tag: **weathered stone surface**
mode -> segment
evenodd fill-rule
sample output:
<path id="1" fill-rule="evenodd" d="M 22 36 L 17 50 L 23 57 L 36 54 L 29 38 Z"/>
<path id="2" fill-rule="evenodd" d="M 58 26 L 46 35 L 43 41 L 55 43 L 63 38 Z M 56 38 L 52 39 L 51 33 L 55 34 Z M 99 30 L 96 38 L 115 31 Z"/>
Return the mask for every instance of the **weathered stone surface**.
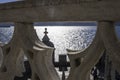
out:
<path id="1" fill-rule="evenodd" d="M 70 60 L 71 68 L 70 74 L 67 80 L 89 80 L 90 71 L 94 66 L 100 58 L 102 54 L 105 49 L 108 51 L 107 55 L 109 56 L 111 60 L 113 65 L 112 68 L 114 68 L 118 71 L 120 72 L 120 51 L 117 36 L 116 38 L 114 27 L 114 21 L 120 21 L 120 10 L 119 12 L 120 4 L 120 0 L 112 1 L 114 0 L 25 0 L 23 1 L 16 2 L 10 3 L 0 4 L 0 22 L 18 22 L 16 23 L 15 24 L 15 31 L 12 39 L 8 44 L 4 46 L 0 46 L 0 56 L 3 52 L 3 58 L 2 65 L 0 68 L 0 80 L 14 80 L 15 75 L 16 76 L 22 76 L 22 72 L 25 72 L 23 63 L 24 61 L 24 56 L 25 54 L 28 58 L 32 71 L 32 80 L 60 80 L 57 73 L 56 72 L 52 63 L 52 58 L 53 48 L 49 47 L 44 44 L 39 40 L 33 27 L 33 22 L 46 21 L 98 21 L 98 27 L 96 35 L 91 45 L 86 49 L 82 51 L 80 51 L 68 50 Z M 114 79 L 114 76 L 111 77 Z"/>
<path id="2" fill-rule="evenodd" d="M 21 49 L 19 53 L 19 55 L 16 62 L 16 68 L 17 66 L 16 71 L 16 76 L 22 77 L 23 76 L 22 72 L 25 72 L 24 61 L 24 51 Z"/>
<path id="3" fill-rule="evenodd" d="M 16 74 L 16 69 L 18 72 L 18 68 L 20 69 L 18 73 L 21 74 L 22 74 L 23 71 L 21 70 L 20 66 L 18 67 L 17 65 L 19 64 L 17 62 L 19 61 L 17 60 L 19 56 L 19 53 L 21 49 L 20 46 L 21 48 L 21 44 L 20 39 L 17 32 L 15 31 L 12 39 L 11 42 L 9 42 L 6 46 L 5 44 L 2 48 L 3 50 L 3 60 L 2 65 L 0 69 L 0 80 L 14 80 L 14 78 Z"/>
<path id="4" fill-rule="evenodd" d="M 52 57 L 53 49 L 45 45 L 39 40 L 33 27 L 33 24 L 31 23 L 15 23 L 15 31 L 12 40 L 7 45 L 3 46 L 3 54 L 4 56 L 2 66 L 0 70 L 0 80 L 14 80 L 15 75 L 16 76 L 20 76 L 19 77 L 23 76 L 22 73 L 23 72 L 25 71 L 23 64 L 24 62 L 24 55 L 26 55 L 27 56 L 30 63 L 30 64 L 32 71 L 32 80 L 59 80 L 58 74 L 57 73 L 52 63 Z"/>
<path id="5" fill-rule="evenodd" d="M 3 54 L 4 58 L 3 56 L 3 62 L 2 66 L 0 70 L 0 79 L 3 80 L 13 80 L 15 75 L 17 74 L 15 74 L 16 72 L 16 68 L 17 70 L 16 63 L 16 58 L 18 57 L 17 53 L 18 54 L 19 49 L 17 49 L 15 47 L 11 49 L 13 50 L 9 51 L 9 47 L 6 48 L 3 49 Z M 16 50 L 17 51 L 13 51 L 15 48 Z M 6 51 L 6 52 L 5 53 L 5 51 Z M 8 52 L 7 53 L 7 51 L 8 51 Z"/>
<path id="6" fill-rule="evenodd" d="M 120 63 L 119 65 L 120 61 L 120 53 L 119 55 L 120 51 L 119 40 L 118 39 L 115 32 L 115 27 L 114 22 L 110 21 L 112 22 L 108 21 L 104 22 L 106 21 L 100 21 L 102 22 L 99 22 L 101 27 L 102 28 L 100 28 L 102 32 L 101 33 L 102 38 L 104 42 L 106 48 L 109 53 L 109 55 L 112 62 L 113 60 L 113 65 L 120 73 Z"/>
<path id="7" fill-rule="evenodd" d="M 96 21 L 105 20 L 116 21 L 120 21 L 120 13 L 119 9 L 120 5 L 119 6 L 120 1 L 106 1 L 102 0 L 104 1 L 82 1 L 78 4 L 71 2 L 71 4 L 62 4 L 62 1 L 61 4 L 51 5 L 45 4 L 48 3 L 49 3 L 49 1 L 47 2 L 40 3 L 38 2 L 28 3 L 30 2 L 21 1 L 12 3 L 0 4 L 0 22 L 32 22 L 49 21 Z M 70 2 L 69 0 L 67 1 Z M 44 4 L 42 3 L 46 3 Z"/>
<path id="8" fill-rule="evenodd" d="M 120 51 L 119 50 L 119 45 L 118 41 L 119 42 L 116 36 L 114 28 L 115 28 L 114 26 L 114 22 L 110 21 L 101 21 L 99 22 L 98 23 L 98 27 L 97 32 L 95 38 L 92 43 L 86 50 L 82 51 L 75 51 L 69 50 L 68 54 L 70 59 L 71 67 L 70 75 L 69 76 L 67 80 L 91 80 L 89 79 L 90 75 L 90 71 L 94 66 L 100 58 L 105 49 L 107 50 L 107 53 L 106 53 L 109 57 L 112 62 L 111 64 L 113 65 L 109 66 L 110 68 L 111 66 L 111 71 L 107 70 L 107 68 L 105 68 L 105 74 L 106 72 L 105 80 L 110 80 L 110 78 L 114 80 L 115 79 L 115 75 L 112 74 L 115 74 L 115 70 L 119 71 L 120 73 L 120 63 L 119 59 L 120 61 L 119 55 Z M 110 75 L 110 77 L 107 76 Z M 108 74 L 109 73 L 111 74 Z"/>
<path id="9" fill-rule="evenodd" d="M 95 38 L 92 43 L 86 50 L 82 51 L 72 52 L 74 51 L 70 52 L 69 51 L 69 56 L 71 65 L 71 69 L 70 74 L 67 80 L 90 80 L 90 71 L 98 61 L 99 60 L 101 56 L 104 51 L 105 47 L 104 49 L 104 45 L 103 42 L 100 36 L 100 31 L 99 27 L 100 27 L 98 24 L 98 28 Z"/>
<path id="10" fill-rule="evenodd" d="M 32 80 L 59 80 L 58 74 L 57 73 L 52 63 L 52 57 L 53 49 L 49 47 L 48 47 L 41 42 L 37 36 L 37 35 L 33 27 L 33 24 L 31 23 L 16 23 L 15 25 L 17 29 L 19 32 L 19 37 L 21 38 L 22 46 L 22 47 L 24 51 L 26 56 L 27 56 L 30 63 L 30 64 L 32 71 Z M 25 33 L 27 34 L 24 34 Z"/>
<path id="11" fill-rule="evenodd" d="M 23 63 L 24 61 L 24 56 L 25 54 L 28 58 L 32 71 L 32 80 L 41 80 L 39 79 L 46 80 L 59 80 L 59 78 L 57 72 L 56 72 L 52 62 L 52 58 L 53 48 L 47 46 L 40 41 L 33 27 L 33 23 L 22 23 L 18 22 L 20 23 L 15 23 L 15 31 L 12 40 L 7 45 L 3 46 L 2 46 L 1 52 L 3 49 L 3 62 L 0 71 L 0 79 L 3 80 L 14 80 L 14 77 L 17 76 L 22 76 L 22 72 L 26 71 L 24 70 L 24 66 Z M 109 21 L 99 21 L 98 23 L 98 27 L 95 38 L 94 39 L 91 45 L 86 49 L 81 51 L 69 50 L 68 49 L 69 54 L 68 54 L 70 59 L 71 69 L 70 74 L 67 80 L 91 80 L 89 79 L 90 75 L 90 71 L 94 66 L 100 58 L 105 49 L 110 53 L 106 54 L 110 57 L 113 64 L 113 66 L 112 67 L 119 71 L 119 46 L 117 38 L 114 31 L 114 26 L 113 22 Z M 114 78 L 114 76 L 111 77 Z"/>

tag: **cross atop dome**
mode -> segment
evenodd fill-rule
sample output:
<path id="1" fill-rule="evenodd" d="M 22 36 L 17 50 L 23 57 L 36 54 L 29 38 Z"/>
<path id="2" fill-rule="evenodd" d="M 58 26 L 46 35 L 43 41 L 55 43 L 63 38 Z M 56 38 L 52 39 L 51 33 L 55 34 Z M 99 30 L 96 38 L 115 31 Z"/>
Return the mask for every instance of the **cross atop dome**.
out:
<path id="1" fill-rule="evenodd" d="M 48 34 L 47 29 L 46 27 L 45 30 L 44 34 L 47 35 Z"/>
<path id="2" fill-rule="evenodd" d="M 47 29 L 46 27 L 45 30 L 44 34 L 45 34 L 42 40 L 44 41 L 42 42 L 49 42 L 50 39 L 49 38 L 47 35 L 48 34 Z"/>
<path id="3" fill-rule="evenodd" d="M 50 40 L 50 39 L 47 34 L 48 34 L 47 29 L 46 27 L 45 30 L 44 34 L 45 34 L 43 38 L 42 37 L 42 42 L 48 46 L 50 47 L 54 47 L 54 45 Z"/>

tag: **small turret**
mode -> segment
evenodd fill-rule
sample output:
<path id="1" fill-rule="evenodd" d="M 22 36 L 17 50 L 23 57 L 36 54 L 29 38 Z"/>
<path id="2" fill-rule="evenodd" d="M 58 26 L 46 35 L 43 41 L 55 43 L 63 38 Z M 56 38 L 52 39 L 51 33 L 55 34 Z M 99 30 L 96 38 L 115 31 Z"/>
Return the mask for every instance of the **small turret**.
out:
<path id="1" fill-rule="evenodd" d="M 44 42 L 49 42 L 50 39 L 49 38 L 47 34 L 48 34 L 47 29 L 46 27 L 45 30 L 44 34 L 45 34 L 42 40 Z M 47 45 L 47 44 L 46 43 L 46 45 Z M 51 47 L 51 46 L 50 45 L 50 47 Z"/>
<path id="2" fill-rule="evenodd" d="M 54 45 L 50 40 L 50 39 L 47 34 L 48 34 L 47 29 L 46 27 L 45 30 L 44 34 L 45 34 L 43 38 L 42 37 L 42 42 L 46 45 L 50 47 L 53 47 L 54 49 Z M 52 59 L 53 65 L 55 60 L 54 55 L 55 55 L 53 51 Z"/>
<path id="3" fill-rule="evenodd" d="M 54 47 L 54 45 L 50 40 L 50 39 L 47 34 L 48 34 L 47 29 L 46 27 L 45 30 L 44 34 L 45 34 L 43 38 L 42 37 L 42 42 L 48 46 L 50 47 Z"/>

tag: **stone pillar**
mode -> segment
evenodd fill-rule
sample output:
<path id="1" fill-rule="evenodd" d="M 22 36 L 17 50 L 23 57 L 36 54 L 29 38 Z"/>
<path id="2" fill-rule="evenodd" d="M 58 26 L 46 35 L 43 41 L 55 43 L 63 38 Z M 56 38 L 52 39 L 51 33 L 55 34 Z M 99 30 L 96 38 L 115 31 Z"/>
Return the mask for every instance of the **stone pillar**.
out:
<path id="1" fill-rule="evenodd" d="M 16 30 L 16 27 L 12 38 L 10 42 L 7 44 L 3 46 L 2 45 L 3 53 L 3 60 L 2 65 L 0 69 L 0 80 L 14 80 L 14 77 L 17 75 L 16 72 L 17 71 L 19 72 L 17 72 L 19 75 L 17 76 L 21 76 L 23 71 L 25 71 L 21 69 L 23 68 L 19 68 L 21 67 L 16 65 L 19 65 L 15 63 L 17 63 L 17 60 L 19 56 L 21 49 L 21 43 L 19 35 L 18 30 Z M 20 70 L 18 71 L 17 68 L 18 69 Z"/>
<path id="2" fill-rule="evenodd" d="M 101 33 L 100 28 L 101 27 L 98 23 L 98 28 L 96 34 L 96 35 L 92 43 L 86 50 L 74 52 L 69 52 L 69 54 L 68 54 L 70 59 L 71 69 L 70 74 L 68 78 L 68 80 L 89 80 L 90 78 L 89 79 L 90 75 L 90 72 L 91 70 L 99 60 L 103 53 L 105 49 L 104 46 L 103 42 L 100 36 L 100 31 Z M 77 64 L 78 63 L 80 64 Z"/>
<path id="3" fill-rule="evenodd" d="M 22 45 L 21 43 L 22 47 L 22 48 L 29 61 L 31 67 L 32 73 L 32 79 L 30 80 L 59 80 L 58 74 L 57 73 L 52 62 L 52 58 L 53 48 L 49 47 L 42 43 L 42 41 L 40 41 L 34 29 L 33 23 L 15 23 L 15 25 L 17 29 L 18 31 L 19 29 L 19 35 Z"/>
<path id="4" fill-rule="evenodd" d="M 109 57 L 112 62 L 115 69 L 119 72 L 120 72 L 120 53 L 119 55 L 120 51 L 120 47 L 118 43 L 119 41 L 117 37 L 116 36 L 115 30 L 115 26 L 113 21 L 100 21 L 99 23 L 101 27 L 100 28 L 101 32 L 102 30 L 101 34 L 101 37 L 104 43 L 105 47 L 108 52 Z"/>

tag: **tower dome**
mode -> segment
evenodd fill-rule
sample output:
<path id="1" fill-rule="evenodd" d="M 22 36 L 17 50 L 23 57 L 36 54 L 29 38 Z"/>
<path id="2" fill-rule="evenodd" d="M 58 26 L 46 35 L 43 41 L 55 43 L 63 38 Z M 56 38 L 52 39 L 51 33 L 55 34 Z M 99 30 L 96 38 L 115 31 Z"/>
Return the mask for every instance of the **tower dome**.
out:
<path id="1" fill-rule="evenodd" d="M 50 39 L 47 34 L 48 34 L 47 29 L 46 27 L 45 30 L 44 34 L 45 34 L 43 38 L 42 37 L 42 42 L 48 46 L 50 47 L 54 47 L 54 45 L 50 40 Z"/>

